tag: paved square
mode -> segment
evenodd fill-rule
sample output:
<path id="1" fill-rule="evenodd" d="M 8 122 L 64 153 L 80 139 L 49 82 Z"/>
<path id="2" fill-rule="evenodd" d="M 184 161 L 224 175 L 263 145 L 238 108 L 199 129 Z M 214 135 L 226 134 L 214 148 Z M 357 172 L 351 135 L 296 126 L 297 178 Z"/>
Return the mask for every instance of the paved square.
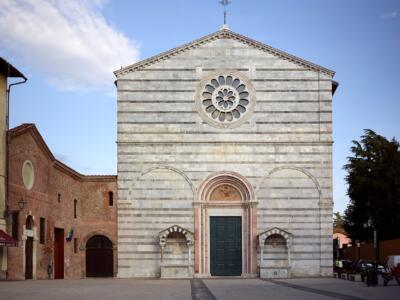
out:
<path id="1" fill-rule="evenodd" d="M 267 281 L 256 279 L 215 279 L 171 280 L 105 279 L 61 280 L 16 281 L 0 282 L 0 300 L 41 300 L 45 299 L 58 300 L 76 299 L 83 300 L 156 300 L 160 299 L 167 300 L 188 300 L 192 299 L 221 300 L 292 299 L 298 300 L 329 299 L 359 300 L 364 299 L 399 299 L 400 286 L 391 281 L 388 286 L 367 287 L 364 283 L 348 281 L 330 278 L 308 278 L 306 279 L 294 279 Z"/>
<path id="2" fill-rule="evenodd" d="M 149 300 L 170 299 L 183 300 L 191 299 L 190 280 L 157 280 L 109 279 L 84 279 L 82 280 L 53 280 L 49 281 L 45 280 L 29 281 L 0 282 L 0 300 L 87 300 L 123 300 L 125 299 L 134 300 L 138 299 Z"/>
<path id="3" fill-rule="evenodd" d="M 209 289 L 218 300 L 244 300 L 267 299 L 307 299 L 311 300 L 318 299 L 331 299 L 331 298 L 309 293 L 290 288 L 283 287 L 274 283 L 256 279 L 241 280 L 231 279 L 233 280 L 225 279 L 219 280 L 204 280 Z"/>

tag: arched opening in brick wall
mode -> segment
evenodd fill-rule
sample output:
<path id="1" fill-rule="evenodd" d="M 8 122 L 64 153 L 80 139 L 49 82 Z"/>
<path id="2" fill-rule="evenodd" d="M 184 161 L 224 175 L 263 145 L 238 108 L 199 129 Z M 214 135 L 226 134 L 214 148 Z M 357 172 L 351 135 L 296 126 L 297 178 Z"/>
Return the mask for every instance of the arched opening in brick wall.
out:
<path id="1" fill-rule="evenodd" d="M 113 245 L 111 241 L 106 237 L 102 235 L 95 235 L 88 240 L 86 244 L 86 277 L 113 277 Z"/>
<path id="2" fill-rule="evenodd" d="M 33 279 L 34 262 L 33 261 L 34 239 L 32 232 L 34 225 L 34 221 L 32 216 L 28 215 L 26 219 L 25 228 L 28 232 L 29 229 L 29 236 L 26 237 L 25 244 L 25 279 Z"/>
<path id="3" fill-rule="evenodd" d="M 32 216 L 30 215 L 29 215 L 26 220 L 26 229 L 28 230 L 32 230 L 34 226 L 34 221 Z"/>

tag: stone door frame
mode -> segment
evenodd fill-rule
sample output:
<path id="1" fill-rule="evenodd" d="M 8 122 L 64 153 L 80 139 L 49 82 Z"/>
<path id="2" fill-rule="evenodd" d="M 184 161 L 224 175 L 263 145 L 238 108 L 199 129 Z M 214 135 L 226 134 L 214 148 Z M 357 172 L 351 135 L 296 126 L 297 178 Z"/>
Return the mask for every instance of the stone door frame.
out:
<path id="1" fill-rule="evenodd" d="M 214 173 L 207 177 L 200 186 L 198 193 L 198 202 L 194 202 L 195 228 L 195 277 L 211 277 L 210 268 L 210 216 L 240 216 L 242 220 L 242 277 L 257 277 L 257 227 L 257 212 L 256 207 L 257 203 L 252 185 L 249 182 L 246 178 L 235 172 L 223 171 Z M 210 196 L 215 189 L 225 183 L 234 187 L 242 197 L 239 201 L 210 201 Z"/>

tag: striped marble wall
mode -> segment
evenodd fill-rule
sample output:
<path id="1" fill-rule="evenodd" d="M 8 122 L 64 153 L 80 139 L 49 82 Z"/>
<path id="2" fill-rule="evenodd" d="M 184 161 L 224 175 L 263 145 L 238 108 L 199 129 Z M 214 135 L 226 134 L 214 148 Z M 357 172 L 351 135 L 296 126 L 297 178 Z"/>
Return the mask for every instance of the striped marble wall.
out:
<path id="1" fill-rule="evenodd" d="M 160 248 L 157 240 L 158 232 L 175 224 L 194 232 L 193 202 L 198 201 L 196 190 L 203 180 L 212 173 L 224 170 L 236 172 L 247 178 L 254 187 L 258 204 L 258 233 L 276 226 L 292 233 L 294 237 L 293 275 L 330 275 L 332 263 L 331 257 L 332 183 L 332 75 L 288 60 L 233 38 L 215 38 L 135 71 L 118 74 L 118 277 L 158 277 L 160 270 Z M 223 129 L 212 127 L 200 117 L 196 109 L 195 96 L 199 81 L 206 75 L 221 69 L 237 69 L 250 80 L 256 91 L 256 103 L 254 113 L 248 121 L 234 129 Z"/>

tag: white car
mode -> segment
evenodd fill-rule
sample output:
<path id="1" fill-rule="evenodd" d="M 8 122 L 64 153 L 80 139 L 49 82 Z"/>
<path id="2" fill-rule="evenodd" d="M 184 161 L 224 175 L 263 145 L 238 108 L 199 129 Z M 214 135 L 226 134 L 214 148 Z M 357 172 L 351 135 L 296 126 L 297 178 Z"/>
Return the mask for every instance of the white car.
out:
<path id="1" fill-rule="evenodd" d="M 400 255 L 392 255 L 387 257 L 387 261 L 386 266 L 391 269 L 395 268 L 399 263 L 400 265 Z"/>

